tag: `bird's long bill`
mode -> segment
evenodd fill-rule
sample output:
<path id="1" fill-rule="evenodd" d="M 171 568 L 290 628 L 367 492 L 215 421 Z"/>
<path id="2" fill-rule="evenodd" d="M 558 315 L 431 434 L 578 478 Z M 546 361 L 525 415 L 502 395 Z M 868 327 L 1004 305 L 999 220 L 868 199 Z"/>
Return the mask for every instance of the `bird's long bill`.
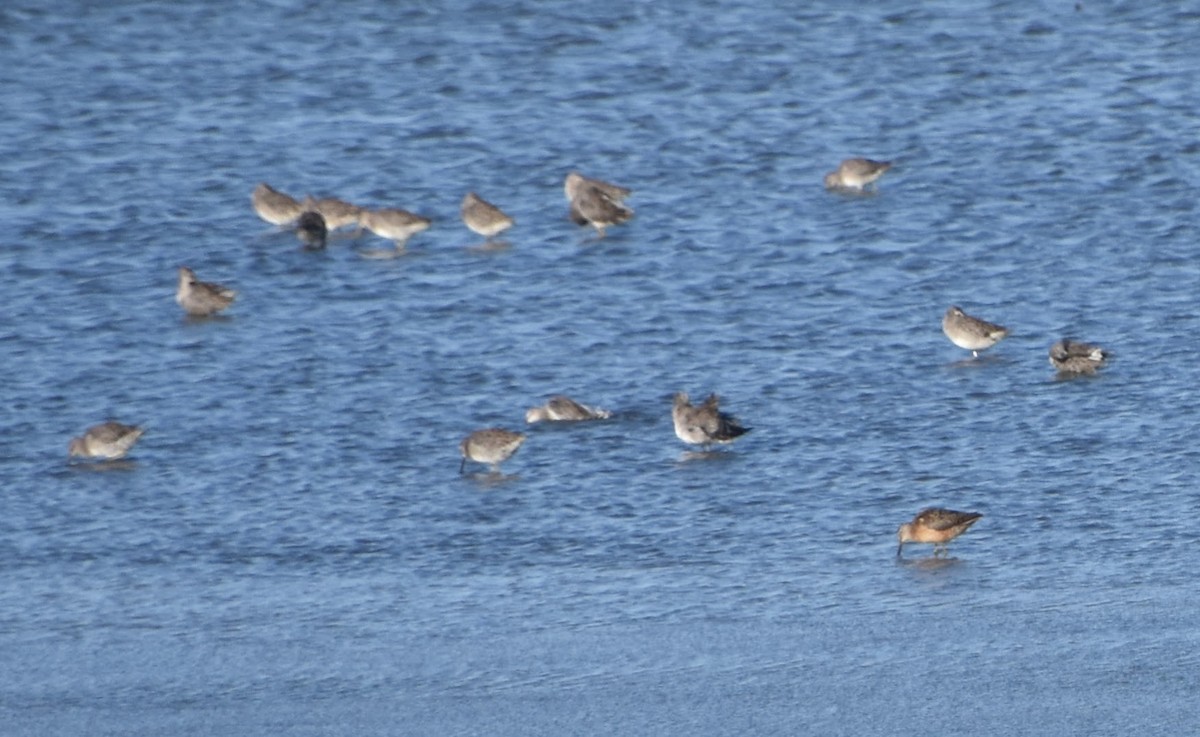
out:
<path id="1" fill-rule="evenodd" d="M 464 456 L 461 463 L 460 464 L 460 476 L 464 471 L 465 467 L 466 457 Z"/>
<path id="2" fill-rule="evenodd" d="M 903 542 L 900 542 L 898 546 L 896 557 L 902 557 Z"/>

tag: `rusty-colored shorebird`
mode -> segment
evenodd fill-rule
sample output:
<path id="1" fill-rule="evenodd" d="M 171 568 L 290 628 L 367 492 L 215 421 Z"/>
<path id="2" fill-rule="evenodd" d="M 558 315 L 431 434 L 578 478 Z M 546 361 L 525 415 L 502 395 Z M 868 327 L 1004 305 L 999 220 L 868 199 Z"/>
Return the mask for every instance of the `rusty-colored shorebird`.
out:
<path id="1" fill-rule="evenodd" d="M 897 558 L 902 555 L 903 544 L 911 542 L 934 544 L 934 555 L 946 554 L 948 543 L 963 533 L 982 517 L 982 513 L 970 512 L 962 512 L 941 508 L 932 507 L 921 510 L 910 522 L 902 524 L 897 531 L 898 541 Z"/>

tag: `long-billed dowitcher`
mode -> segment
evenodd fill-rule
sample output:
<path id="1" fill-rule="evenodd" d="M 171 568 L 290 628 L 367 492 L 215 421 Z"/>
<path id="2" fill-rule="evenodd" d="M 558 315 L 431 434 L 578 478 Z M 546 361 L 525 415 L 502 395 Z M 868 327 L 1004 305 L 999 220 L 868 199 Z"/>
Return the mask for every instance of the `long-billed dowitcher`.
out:
<path id="1" fill-rule="evenodd" d="M 69 457 L 76 456 L 112 460 L 123 458 L 145 431 L 142 427 L 126 425 L 112 420 L 87 428 L 83 435 L 71 439 L 68 448 Z"/>
<path id="2" fill-rule="evenodd" d="M 942 322 L 943 331 L 950 341 L 960 348 L 971 350 L 974 357 L 978 357 L 978 352 L 994 345 L 1009 334 L 1009 329 L 966 314 L 959 306 L 950 306 L 944 314 Z"/>
<path id="3" fill-rule="evenodd" d="M 632 193 L 629 189 L 600 180 L 591 179 L 575 172 L 570 172 L 564 182 L 564 191 L 570 204 L 569 217 L 576 224 L 581 226 L 590 224 L 602 239 L 605 235 L 605 228 L 626 222 L 633 217 L 634 211 L 622 202 Z"/>
<path id="4" fill-rule="evenodd" d="M 490 465 L 491 472 L 498 472 L 500 464 L 512 456 L 527 438 L 524 434 L 500 428 L 490 428 L 474 431 L 460 442 L 460 451 L 463 459 L 460 465 L 460 474 L 464 471 L 467 460 Z"/>
<path id="5" fill-rule="evenodd" d="M 209 316 L 224 310 L 233 302 L 237 292 L 219 284 L 199 281 L 193 271 L 186 267 L 180 267 L 176 301 L 190 316 Z"/>
<path id="6" fill-rule="evenodd" d="M 1049 360 L 1052 366 L 1062 374 L 1094 374 L 1096 370 L 1105 364 L 1108 355 L 1101 347 L 1064 338 L 1053 344 L 1049 350 Z"/>
<path id="7" fill-rule="evenodd" d="M 543 421 L 577 421 L 601 419 L 608 419 L 611 415 L 611 411 L 593 408 L 579 403 L 563 395 L 554 395 L 542 406 L 530 408 L 526 414 L 526 423 L 532 423 Z"/>
<path id="8" fill-rule="evenodd" d="M 837 169 L 826 174 L 824 178 L 824 184 L 827 189 L 860 192 L 880 178 L 893 164 L 889 161 L 879 161 L 863 158 L 850 158 L 842 161 Z"/>
<path id="9" fill-rule="evenodd" d="M 315 199 L 310 194 L 301 205 L 306 210 L 310 210 L 320 213 L 324 219 L 326 228 L 331 231 L 350 226 L 357 226 L 359 222 L 359 216 L 363 209 L 346 201 L 335 198 L 325 198 Z"/>
<path id="10" fill-rule="evenodd" d="M 587 177 L 576 172 L 572 171 L 564 178 L 564 193 L 569 203 L 578 197 L 581 187 L 586 185 L 598 189 L 607 197 L 617 202 L 622 202 L 632 194 L 632 190 L 603 180 Z"/>
<path id="11" fill-rule="evenodd" d="M 982 513 L 970 512 L 961 512 L 942 508 L 930 507 L 922 510 L 909 522 L 902 524 L 897 532 L 899 542 L 897 557 L 901 556 L 904 543 L 910 542 L 934 544 L 934 555 L 946 554 L 948 543 L 963 533 L 982 517 Z"/>
<path id="12" fill-rule="evenodd" d="M 429 219 L 399 208 L 385 208 L 376 210 L 363 210 L 359 215 L 358 221 L 360 225 L 380 237 L 392 240 L 397 250 L 403 249 L 408 239 L 413 235 L 429 228 L 432 223 Z"/>
<path id="13" fill-rule="evenodd" d="M 269 223 L 279 226 L 287 225 L 295 221 L 305 209 L 303 205 L 292 197 L 275 189 L 264 182 L 256 186 L 251 197 L 253 208 L 260 218 Z"/>
<path id="14" fill-rule="evenodd" d="M 463 222 L 469 229 L 478 234 L 490 239 L 514 225 L 515 220 L 491 203 L 483 199 L 473 192 L 468 192 L 464 197 L 461 204 L 460 212 Z"/>
<path id="15" fill-rule="evenodd" d="M 633 210 L 612 199 L 597 188 L 586 186 L 581 187 L 578 197 L 571 201 L 569 218 L 578 225 L 591 225 L 595 230 L 599 238 L 605 237 L 607 227 L 627 222 L 633 215 Z"/>
<path id="16" fill-rule="evenodd" d="M 318 250 L 325 249 L 328 230 L 324 217 L 320 213 L 313 210 L 307 210 L 301 214 L 296 222 L 295 229 L 296 234 L 307 250 Z"/>
<path id="17" fill-rule="evenodd" d="M 713 443 L 728 443 L 751 430 L 741 425 L 737 419 L 719 410 L 719 398 L 714 392 L 700 405 L 691 406 L 687 393 L 679 392 L 674 395 L 672 417 L 676 436 L 685 443 L 700 445 L 706 449 Z"/>

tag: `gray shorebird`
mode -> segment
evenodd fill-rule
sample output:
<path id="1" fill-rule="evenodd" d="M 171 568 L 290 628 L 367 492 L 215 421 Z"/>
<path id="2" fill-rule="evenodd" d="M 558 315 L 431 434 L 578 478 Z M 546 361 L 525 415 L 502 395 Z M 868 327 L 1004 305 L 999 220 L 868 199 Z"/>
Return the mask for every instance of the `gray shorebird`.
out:
<path id="1" fill-rule="evenodd" d="M 572 170 L 564 179 L 564 193 L 569 205 L 569 219 L 577 225 L 582 226 L 587 225 L 589 221 L 580 213 L 574 203 L 582 191 L 586 188 L 592 188 L 597 190 L 605 197 L 618 204 L 623 204 L 624 200 L 632 194 L 632 190 L 603 180 L 590 178 Z"/>
<path id="2" fill-rule="evenodd" d="M 564 191 L 569 203 L 569 219 L 579 226 L 591 225 L 596 231 L 599 238 L 605 237 L 605 228 L 626 222 L 633 217 L 634 211 L 623 203 L 624 199 L 632 194 L 632 190 L 600 180 L 587 178 L 576 172 L 570 172 L 564 182 Z"/>
<path id="3" fill-rule="evenodd" d="M 690 404 L 688 395 L 682 391 L 674 395 L 672 417 L 676 436 L 685 443 L 700 445 L 706 449 L 713 443 L 728 443 L 752 429 L 742 426 L 737 419 L 719 410 L 719 398 L 714 392 L 703 403 L 695 406 Z"/>
<path id="4" fill-rule="evenodd" d="M 994 345 L 1009 334 L 1008 328 L 968 315 L 959 306 L 951 306 L 944 314 L 942 321 L 943 332 L 957 347 L 972 351 L 973 357 L 978 357 L 978 352 Z"/>
<path id="5" fill-rule="evenodd" d="M 82 436 L 71 438 L 68 448 L 69 458 L 75 456 L 108 460 L 116 460 L 124 457 L 145 431 L 142 427 L 125 425 L 115 421 L 109 421 L 90 427 Z"/>
<path id="6" fill-rule="evenodd" d="M 295 221 L 305 209 L 303 205 L 292 197 L 273 188 L 264 182 L 257 185 L 251 196 L 252 205 L 257 215 L 266 222 L 279 226 L 285 226 Z"/>
<path id="7" fill-rule="evenodd" d="M 860 192 L 880 178 L 893 164 L 888 161 L 879 161 L 863 158 L 850 158 L 842 161 L 837 169 L 826 174 L 824 180 L 825 188 L 833 190 Z"/>
<path id="8" fill-rule="evenodd" d="M 957 511 L 933 507 L 920 510 L 911 522 L 902 524 L 897 532 L 899 542 L 897 557 L 902 555 L 903 544 L 911 542 L 934 544 L 934 555 L 946 554 L 948 543 L 963 533 L 982 517 L 981 513 Z"/>
<path id="9" fill-rule="evenodd" d="M 377 210 L 363 210 L 359 215 L 358 224 L 380 237 L 392 240 L 397 251 L 402 250 L 411 236 L 429 228 L 432 223 L 429 219 L 399 208 L 386 208 Z"/>
<path id="10" fill-rule="evenodd" d="M 533 423 L 544 421 L 580 421 L 602 419 L 608 419 L 611 415 L 611 411 L 593 408 L 579 403 L 563 395 L 554 395 L 544 405 L 531 408 L 526 412 L 526 423 Z"/>
<path id="11" fill-rule="evenodd" d="M 489 202 L 483 199 L 473 192 L 468 192 L 464 197 L 461 204 L 460 213 L 464 224 L 471 230 L 489 240 L 495 236 L 511 227 L 515 224 L 514 219 Z"/>
<path id="12" fill-rule="evenodd" d="M 346 201 L 335 198 L 324 198 L 316 199 L 309 195 L 302 204 L 303 209 L 320 213 L 324 220 L 327 230 L 331 231 L 350 226 L 358 226 L 359 216 L 363 209 Z"/>
<path id="13" fill-rule="evenodd" d="M 1059 372 L 1065 374 L 1093 374 L 1107 361 L 1108 355 L 1103 349 L 1097 346 L 1064 338 L 1053 344 L 1049 350 L 1049 360 L 1052 366 Z"/>
<path id="14" fill-rule="evenodd" d="M 460 474 L 464 471 L 467 460 L 490 465 L 491 472 L 498 472 L 500 464 L 512 456 L 527 438 L 524 434 L 498 428 L 491 428 L 474 431 L 460 442 L 460 452 L 463 459 L 460 465 Z"/>
<path id="15" fill-rule="evenodd" d="M 325 249 L 328 231 L 324 218 L 320 213 L 313 210 L 307 210 L 300 215 L 295 225 L 295 231 L 297 236 L 307 250 L 316 250 Z"/>
<path id="16" fill-rule="evenodd" d="M 603 180 L 586 177 L 572 170 L 564 179 L 564 193 L 568 202 L 576 199 L 582 187 L 586 185 L 597 189 L 607 197 L 617 202 L 622 202 L 628 197 L 632 195 L 632 190 Z"/>
<path id="17" fill-rule="evenodd" d="M 237 292 L 219 284 L 199 281 L 193 271 L 186 267 L 180 267 L 178 271 L 179 278 L 176 296 L 176 301 L 190 316 L 210 316 L 227 308 L 235 299 Z"/>

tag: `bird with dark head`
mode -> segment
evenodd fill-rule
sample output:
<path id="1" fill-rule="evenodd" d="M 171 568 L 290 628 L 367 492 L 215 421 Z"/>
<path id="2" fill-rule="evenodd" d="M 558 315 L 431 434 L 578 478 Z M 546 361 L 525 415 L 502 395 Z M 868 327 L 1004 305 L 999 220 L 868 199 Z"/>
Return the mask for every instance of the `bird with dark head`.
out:
<path id="1" fill-rule="evenodd" d="M 324 217 L 318 212 L 314 210 L 307 210 L 301 214 L 296 222 L 295 229 L 296 234 L 306 250 L 320 250 L 325 248 L 328 231 Z"/>
<path id="2" fill-rule="evenodd" d="M 1049 350 L 1049 360 L 1052 366 L 1061 374 L 1068 374 L 1091 375 L 1107 362 L 1108 354 L 1105 350 L 1097 346 L 1065 338 L 1053 344 Z"/>

